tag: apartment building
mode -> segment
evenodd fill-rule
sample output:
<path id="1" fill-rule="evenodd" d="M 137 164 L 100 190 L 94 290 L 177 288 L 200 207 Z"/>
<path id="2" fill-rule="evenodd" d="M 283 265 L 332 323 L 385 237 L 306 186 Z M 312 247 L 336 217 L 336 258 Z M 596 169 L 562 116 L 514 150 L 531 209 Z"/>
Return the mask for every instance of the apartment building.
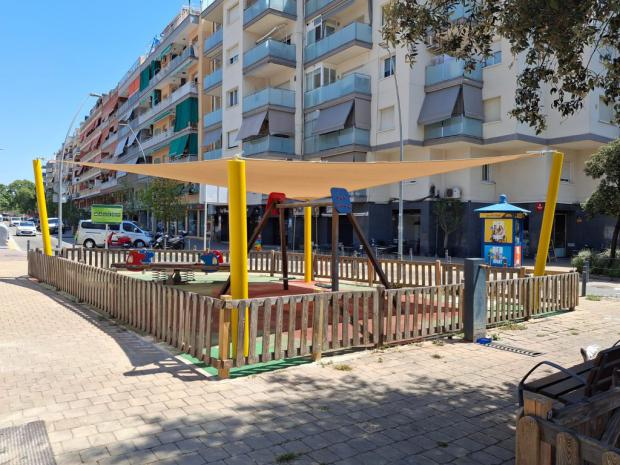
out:
<path id="1" fill-rule="evenodd" d="M 579 206 L 591 193 L 595 183 L 583 173 L 584 162 L 600 145 L 619 137 L 619 128 L 611 123 L 611 112 L 596 92 L 587 98 L 583 109 L 573 117 L 563 118 L 542 99 L 549 127 L 541 134 L 507 116 L 513 105 L 517 71 L 522 67 L 522 58 L 512 56 L 507 41 L 499 39 L 493 45 L 493 55 L 472 72 L 465 72 L 461 61 L 437 54 L 431 39 L 421 51 L 414 67 L 405 62 L 405 49 L 389 50 L 382 42 L 383 2 L 357 0 L 203 0 L 200 27 L 201 111 L 201 153 L 206 160 L 241 153 L 246 157 L 341 161 L 399 160 L 399 90 L 405 160 L 436 160 L 500 155 L 553 148 L 566 153 L 553 237 L 556 255 L 563 256 L 585 245 L 600 247 L 608 243 L 612 228 L 606 218 L 587 220 Z M 433 201 L 437 196 L 458 198 L 467 204 L 461 230 L 452 236 L 450 253 L 474 256 L 480 252 L 481 224 L 472 210 L 497 201 L 499 194 L 507 193 L 509 201 L 532 211 L 525 225 L 531 255 L 538 238 L 550 166 L 549 159 L 543 157 L 504 165 L 497 165 L 404 182 L 404 223 L 405 249 L 417 254 L 432 255 L 442 248 L 442 236 L 433 213 Z M 391 185 L 352 193 L 355 211 L 368 236 L 378 245 L 390 245 L 397 236 L 398 185 Z M 320 211 L 317 220 L 319 246 L 329 243 L 330 218 L 328 212 Z M 342 222 L 340 236 L 346 246 L 356 246 L 350 226 Z M 457 22 L 466 12 L 457 8 L 451 18 Z M 295 231 L 297 244 L 301 244 L 301 219 Z M 224 206 L 217 216 L 226 216 Z"/>

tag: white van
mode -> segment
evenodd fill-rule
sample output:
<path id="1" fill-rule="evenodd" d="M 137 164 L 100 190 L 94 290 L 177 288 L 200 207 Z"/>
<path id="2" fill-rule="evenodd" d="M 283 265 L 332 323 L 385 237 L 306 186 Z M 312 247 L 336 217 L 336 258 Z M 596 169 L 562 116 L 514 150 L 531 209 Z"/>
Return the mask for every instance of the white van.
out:
<path id="1" fill-rule="evenodd" d="M 104 247 L 106 239 L 105 235 L 105 225 L 92 223 L 90 220 L 80 220 L 75 239 L 75 245 L 82 245 L 86 248 Z M 108 237 L 111 232 L 115 232 L 120 235 L 131 238 L 132 246 L 137 248 L 148 247 L 152 241 L 152 237 L 150 233 L 144 231 L 134 223 L 130 221 L 124 221 L 119 225 L 108 225 Z"/>

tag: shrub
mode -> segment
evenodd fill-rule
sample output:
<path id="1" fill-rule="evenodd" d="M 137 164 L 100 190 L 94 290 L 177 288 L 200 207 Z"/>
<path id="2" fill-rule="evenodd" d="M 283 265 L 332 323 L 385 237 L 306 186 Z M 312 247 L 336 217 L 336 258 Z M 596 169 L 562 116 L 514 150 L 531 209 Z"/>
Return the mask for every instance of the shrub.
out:
<path id="1" fill-rule="evenodd" d="M 577 271 L 581 273 L 583 270 L 585 262 L 588 261 L 592 264 L 592 251 L 589 249 L 581 249 L 577 255 L 573 257 L 571 261 L 571 265 L 577 269 Z"/>

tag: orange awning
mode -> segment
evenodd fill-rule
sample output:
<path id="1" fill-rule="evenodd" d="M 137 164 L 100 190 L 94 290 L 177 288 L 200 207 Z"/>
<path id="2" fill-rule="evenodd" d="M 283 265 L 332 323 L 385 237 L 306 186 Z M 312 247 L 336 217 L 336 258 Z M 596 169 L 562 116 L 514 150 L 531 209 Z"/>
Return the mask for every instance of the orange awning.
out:
<path id="1" fill-rule="evenodd" d="M 421 178 L 454 171 L 528 158 L 541 156 L 536 153 L 473 158 L 442 160 L 391 162 L 341 162 L 295 161 L 256 159 L 245 159 L 246 169 L 247 191 L 257 193 L 283 192 L 291 199 L 313 199 L 329 197 L 331 187 L 341 187 L 351 191 L 369 188 L 410 179 Z M 179 181 L 227 187 L 227 159 L 214 160 L 178 163 L 148 164 L 80 163 L 84 165 L 105 169 L 171 179 Z"/>

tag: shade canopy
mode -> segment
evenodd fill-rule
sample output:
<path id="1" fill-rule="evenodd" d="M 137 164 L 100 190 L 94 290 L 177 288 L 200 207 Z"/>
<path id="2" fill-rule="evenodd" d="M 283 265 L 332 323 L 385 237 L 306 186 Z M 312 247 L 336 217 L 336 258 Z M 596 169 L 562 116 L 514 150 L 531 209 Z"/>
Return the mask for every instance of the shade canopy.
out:
<path id="1" fill-rule="evenodd" d="M 451 87 L 427 93 L 424 99 L 423 105 L 418 118 L 418 124 L 423 125 L 431 124 L 451 118 L 453 112 L 461 89 L 460 85 Z"/>
<path id="2" fill-rule="evenodd" d="M 482 88 L 464 84 L 463 87 L 463 99 L 464 115 L 473 119 L 484 120 L 484 116 L 482 94 Z"/>
<path id="3" fill-rule="evenodd" d="M 455 171 L 527 158 L 539 157 L 539 154 L 518 154 L 500 156 L 444 160 L 391 162 L 341 162 L 295 161 L 256 159 L 244 159 L 246 163 L 246 180 L 248 192 L 268 194 L 272 192 L 283 192 L 290 198 L 307 200 L 328 197 L 332 187 L 340 187 L 352 191 Z M 227 170 L 228 159 L 218 159 L 195 162 L 134 165 L 106 163 L 75 162 L 81 165 L 177 180 L 182 181 L 226 187 L 228 175 Z"/>
<path id="4" fill-rule="evenodd" d="M 267 111 L 263 111 L 243 119 L 242 123 L 237 135 L 237 141 L 241 141 L 247 138 L 257 136 L 267 115 Z"/>
<path id="5" fill-rule="evenodd" d="M 355 100 L 351 100 L 320 110 L 314 130 L 314 135 L 320 135 L 336 131 L 343 129 L 350 114 Z"/>

